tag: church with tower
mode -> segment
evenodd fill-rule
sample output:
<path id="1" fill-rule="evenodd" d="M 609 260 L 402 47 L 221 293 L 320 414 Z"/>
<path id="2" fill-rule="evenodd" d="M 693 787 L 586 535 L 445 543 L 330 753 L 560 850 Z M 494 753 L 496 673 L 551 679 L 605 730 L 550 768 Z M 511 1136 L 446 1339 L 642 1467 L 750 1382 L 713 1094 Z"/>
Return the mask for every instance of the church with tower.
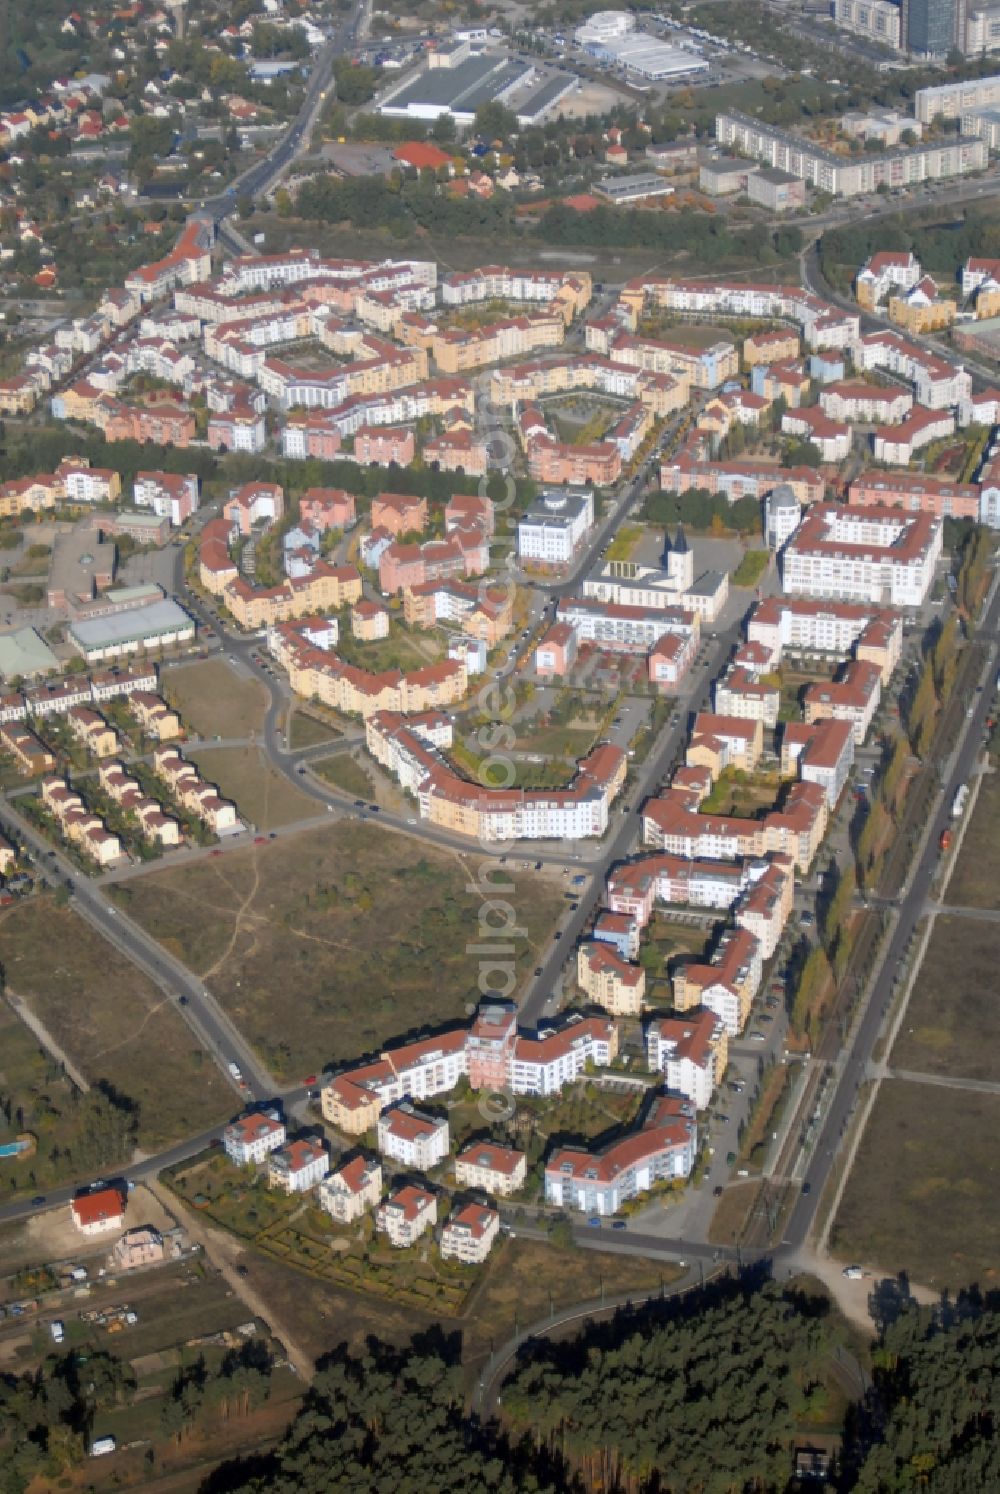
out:
<path id="1" fill-rule="evenodd" d="M 695 577 L 695 556 L 682 528 L 679 524 L 673 539 L 665 530 L 659 565 L 653 565 L 635 561 L 610 561 L 583 582 L 583 596 L 609 605 L 634 607 L 657 611 L 670 607 L 680 607 L 697 614 L 703 621 L 712 622 L 720 613 L 728 596 L 728 577 L 725 572 L 706 571 Z"/>

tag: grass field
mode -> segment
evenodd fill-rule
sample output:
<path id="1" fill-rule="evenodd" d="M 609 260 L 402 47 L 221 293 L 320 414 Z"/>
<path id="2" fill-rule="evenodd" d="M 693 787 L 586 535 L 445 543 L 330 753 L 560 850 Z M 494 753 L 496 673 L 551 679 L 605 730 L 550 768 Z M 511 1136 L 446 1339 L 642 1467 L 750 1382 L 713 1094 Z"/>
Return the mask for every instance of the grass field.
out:
<path id="1" fill-rule="evenodd" d="M 425 848 L 373 824 L 338 823 L 288 839 L 153 874 L 115 887 L 124 908 L 203 978 L 280 1075 L 292 1076 L 353 1057 L 422 1025 L 460 1017 L 479 999 L 479 958 L 470 947 L 481 939 L 478 912 L 482 899 L 466 887 L 475 873 L 475 857 Z M 537 878 L 511 875 L 514 891 L 505 893 L 527 935 L 510 939 L 518 980 L 529 971 L 563 904 L 558 889 Z"/>
<path id="2" fill-rule="evenodd" d="M 206 747 L 188 753 L 206 779 L 218 786 L 222 796 L 235 802 L 239 815 L 257 829 L 268 831 L 311 817 L 323 808 L 299 790 L 269 762 L 261 749 L 254 747 Z"/>
<path id="3" fill-rule="evenodd" d="M 71 909 L 58 907 L 45 896 L 18 904 L 0 919 L 0 939 L 8 988 L 20 995 L 90 1083 L 102 1078 L 140 1104 L 139 1145 L 150 1152 L 221 1120 L 233 1110 L 232 1093 L 213 1062 L 205 1056 L 176 1009 L 155 986 Z"/>
<path id="4" fill-rule="evenodd" d="M 337 740 L 342 734 L 336 726 L 297 708 L 292 717 L 289 734 L 290 749 L 295 750 Z"/>
<path id="5" fill-rule="evenodd" d="M 953 917 L 938 916 L 906 1010 L 905 1018 L 888 1060 L 892 1067 L 950 1077 L 992 1080 L 998 1079 L 997 1044 L 1000 1039 L 1000 1007 L 996 999 L 998 932 L 994 924 Z"/>
<path id="6" fill-rule="evenodd" d="M 947 902 L 957 906 L 969 906 L 1000 911 L 1000 841 L 996 829 L 1000 816 L 1000 772 L 983 777 L 972 819 L 965 833 L 957 863 L 948 884 L 946 895 Z"/>
<path id="7" fill-rule="evenodd" d="M 161 688 L 166 699 L 180 713 L 183 725 L 191 735 L 230 738 L 243 738 L 262 729 L 266 712 L 267 698 L 264 688 L 256 679 L 238 674 L 223 659 L 213 659 L 162 671 Z"/>
<path id="8" fill-rule="evenodd" d="M 597 735 L 597 726 L 589 727 L 542 727 L 517 739 L 517 749 L 576 761 L 586 755 L 592 747 Z"/>
<path id="9" fill-rule="evenodd" d="M 862 1141 L 830 1236 L 833 1254 L 888 1273 L 908 1272 L 915 1282 L 939 1289 L 977 1283 L 984 1288 L 996 1286 L 1000 1259 L 1000 1203 L 995 1174 L 995 1138 L 1000 1119 L 1000 1096 L 892 1080 L 884 1081 Z"/>
<path id="10" fill-rule="evenodd" d="M 349 754 L 344 752 L 311 763 L 311 770 L 327 782 L 353 796 L 372 800 L 375 791 L 372 779 L 364 764 L 357 761 Z"/>
<path id="11" fill-rule="evenodd" d="M 767 568 L 771 553 L 766 549 L 751 549 L 746 551 L 731 578 L 733 586 L 752 587 L 757 585 Z"/>

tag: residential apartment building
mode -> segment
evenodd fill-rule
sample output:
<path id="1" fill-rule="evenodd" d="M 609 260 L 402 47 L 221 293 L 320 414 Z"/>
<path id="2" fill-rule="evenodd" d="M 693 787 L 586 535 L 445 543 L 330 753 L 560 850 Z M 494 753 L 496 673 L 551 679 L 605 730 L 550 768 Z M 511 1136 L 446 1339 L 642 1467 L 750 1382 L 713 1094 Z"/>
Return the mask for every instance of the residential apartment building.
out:
<path id="1" fill-rule="evenodd" d="M 395 1189 L 388 1199 L 376 1209 L 375 1218 L 376 1231 L 385 1235 L 395 1248 L 409 1248 L 428 1230 L 433 1228 L 437 1221 L 437 1203 L 434 1194 L 413 1185 L 404 1185 Z"/>
<path id="2" fill-rule="evenodd" d="M 455 1180 L 457 1186 L 472 1189 L 479 1189 L 492 1195 L 505 1198 L 513 1196 L 524 1186 L 526 1180 L 527 1160 L 525 1153 L 493 1142 L 472 1142 L 466 1144 L 455 1158 Z"/>
<path id="3" fill-rule="evenodd" d="M 418 1169 L 423 1172 L 429 1171 L 449 1154 L 450 1136 L 447 1119 L 430 1116 L 415 1109 L 409 1102 L 405 1100 L 386 1109 L 380 1114 L 377 1124 L 377 1143 L 380 1154 L 405 1167 Z"/>
<path id="4" fill-rule="evenodd" d="M 354 1222 L 380 1203 L 383 1189 L 382 1164 L 359 1153 L 323 1179 L 319 1184 L 316 1202 L 339 1224 L 346 1225 Z"/>
<path id="5" fill-rule="evenodd" d="M 818 189 L 843 199 L 877 191 L 881 186 L 896 189 L 967 174 L 986 168 L 987 160 L 986 142 L 974 137 L 950 137 L 868 155 L 840 155 L 808 139 L 733 110 L 716 117 L 716 137 L 720 144 L 784 171 Z"/>
<path id="6" fill-rule="evenodd" d="M 287 1194 L 309 1192 L 328 1174 L 330 1159 L 324 1143 L 316 1137 L 304 1137 L 295 1139 L 270 1153 L 268 1159 L 268 1185 Z"/>
<path id="7" fill-rule="evenodd" d="M 604 1008 L 613 1017 L 634 1017 L 640 1015 L 645 994 L 645 970 L 639 965 L 622 959 L 614 949 L 601 939 L 582 943 L 577 951 L 577 983 L 590 1000 Z"/>
<path id="8" fill-rule="evenodd" d="M 27 777 L 52 771 L 56 764 L 55 756 L 35 732 L 16 720 L 8 720 L 0 723 L 0 749 L 12 757 L 19 771 Z"/>
<path id="9" fill-rule="evenodd" d="M 785 654 L 819 653 L 843 659 L 854 652 L 856 656 L 874 658 L 880 665 L 884 685 L 901 658 L 903 636 L 901 614 L 878 604 L 822 600 L 806 596 L 768 597 L 756 604 L 747 622 L 747 642 L 762 650 L 768 659 L 767 669 L 775 667 Z"/>
<path id="10" fill-rule="evenodd" d="M 784 725 L 781 741 L 781 771 L 786 776 L 798 775 L 802 782 L 814 784 L 822 789 L 828 808 L 832 813 L 847 783 L 854 760 L 855 733 L 852 721 L 827 718 L 811 724 L 791 722 Z"/>
<path id="11" fill-rule="evenodd" d="M 847 722 L 852 728 L 856 746 L 862 745 L 868 733 L 881 698 L 881 673 L 876 663 L 853 659 L 841 670 L 838 680 L 829 683 L 819 682 L 807 686 L 804 697 L 804 711 L 806 724 L 813 724 L 818 721 L 833 720 Z"/>
<path id="12" fill-rule="evenodd" d="M 745 718 L 738 715 L 723 715 L 712 712 L 698 712 L 695 717 L 685 757 L 686 764 L 693 767 L 704 766 L 716 777 L 727 768 L 752 773 L 759 762 L 763 749 L 763 721 L 759 718 Z"/>
<path id="13" fill-rule="evenodd" d="M 421 818 L 483 841 L 587 837 L 603 834 L 607 828 L 610 806 L 624 783 L 627 760 L 623 750 L 600 745 L 578 764 L 575 778 L 567 788 L 555 790 L 491 789 L 462 778 L 439 752 L 392 712 L 380 711 L 368 719 L 366 743 L 373 756 L 416 795 Z"/>
<path id="14" fill-rule="evenodd" d="M 738 1036 L 745 1028 L 762 976 L 763 952 L 758 940 L 748 929 L 730 927 L 724 930 L 708 962 L 680 965 L 673 973 L 674 1007 L 682 1013 L 700 1005 L 715 1013 L 721 1020 L 730 1036 Z"/>
<path id="15" fill-rule="evenodd" d="M 679 1018 L 657 1018 L 646 1028 L 645 1041 L 648 1068 L 663 1073 L 666 1088 L 688 1100 L 699 1111 L 707 1109 L 722 1081 L 728 1061 L 728 1035 L 722 1021 L 713 1012 L 694 1009 Z"/>
<path id="16" fill-rule="evenodd" d="M 495 1209 L 473 1202 L 462 1206 L 449 1218 L 442 1231 L 440 1241 L 440 1251 L 443 1259 L 455 1260 L 462 1264 L 475 1265 L 485 1262 L 499 1234 L 500 1216 Z"/>
<path id="17" fill-rule="evenodd" d="M 693 1167 L 698 1140 L 693 1106 L 687 1101 L 664 1095 L 653 1102 L 643 1127 L 598 1152 L 572 1148 L 557 1149 L 545 1163 L 545 1202 L 555 1206 L 601 1217 L 613 1215 L 628 1201 L 650 1190 L 656 1182 L 685 1179 Z"/>
<path id="18" fill-rule="evenodd" d="M 721 715 L 761 722 L 766 728 L 773 729 L 777 724 L 780 701 L 780 688 L 775 684 L 763 683 L 746 669 L 737 666 L 732 668 L 714 684 L 714 711 Z"/>
<path id="19" fill-rule="evenodd" d="M 896 509 L 857 508 L 823 504 L 813 508 L 787 543 L 780 558 L 783 589 L 787 595 L 842 599 L 903 608 L 921 606 L 932 585 L 935 567 L 942 550 L 942 523 L 924 514 L 907 515 Z"/>
<path id="20" fill-rule="evenodd" d="M 375 1128 L 382 1110 L 407 1098 L 427 1099 L 452 1090 L 468 1072 L 467 1029 L 461 1028 L 444 1034 L 385 1050 L 374 1063 L 347 1071 L 334 1079 L 321 1090 L 321 1105 L 324 1119 L 346 1133 L 356 1135 Z"/>
<path id="21" fill-rule="evenodd" d="M 277 1111 L 255 1111 L 226 1126 L 223 1135 L 223 1144 L 227 1157 L 236 1164 L 241 1166 L 262 1164 L 268 1160 L 269 1155 L 285 1145 L 287 1134 L 285 1125 Z"/>
<path id="22" fill-rule="evenodd" d="M 172 527 L 179 527 L 199 506 L 199 480 L 194 474 L 185 475 L 162 472 L 138 472 L 133 485 L 133 499 L 137 506 L 151 508 L 158 516 L 168 518 Z"/>

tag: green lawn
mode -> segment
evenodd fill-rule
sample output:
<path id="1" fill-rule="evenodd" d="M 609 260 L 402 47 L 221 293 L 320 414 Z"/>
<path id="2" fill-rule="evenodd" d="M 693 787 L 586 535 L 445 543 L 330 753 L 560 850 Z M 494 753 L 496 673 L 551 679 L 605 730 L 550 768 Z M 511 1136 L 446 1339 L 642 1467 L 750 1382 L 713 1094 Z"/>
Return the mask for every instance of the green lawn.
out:
<path id="1" fill-rule="evenodd" d="M 755 587 L 767 569 L 770 558 L 770 552 L 766 549 L 751 549 L 746 551 L 731 578 L 733 585 L 743 587 Z"/>
<path id="2" fill-rule="evenodd" d="M 358 761 L 348 753 L 344 752 L 311 763 L 311 770 L 325 781 L 355 797 L 371 800 L 375 791 L 371 776 L 364 764 Z"/>
<path id="3" fill-rule="evenodd" d="M 289 734 L 290 746 L 292 751 L 339 739 L 342 734 L 338 727 L 300 709 L 296 709 L 292 718 Z"/>

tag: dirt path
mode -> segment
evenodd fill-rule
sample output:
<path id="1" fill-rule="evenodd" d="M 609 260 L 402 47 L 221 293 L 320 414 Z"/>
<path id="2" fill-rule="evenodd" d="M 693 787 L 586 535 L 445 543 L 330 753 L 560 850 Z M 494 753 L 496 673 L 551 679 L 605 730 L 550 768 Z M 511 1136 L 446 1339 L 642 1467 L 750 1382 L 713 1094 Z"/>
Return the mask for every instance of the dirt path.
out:
<path id="1" fill-rule="evenodd" d="M 874 1337 L 875 1327 L 869 1309 L 869 1297 L 882 1275 L 877 1271 L 868 1271 L 862 1279 L 850 1280 L 843 1276 L 843 1264 L 821 1251 L 803 1247 L 795 1258 L 794 1269 L 805 1272 L 821 1281 L 845 1318 L 864 1332 Z M 912 1297 L 922 1305 L 934 1305 L 940 1301 L 940 1293 L 910 1281 L 909 1288 Z"/>
<path id="2" fill-rule="evenodd" d="M 33 1033 L 41 1045 L 63 1068 L 76 1087 L 85 1093 L 89 1091 L 89 1084 L 80 1071 L 24 999 L 8 987 L 6 991 L 7 1000 L 17 1016 Z"/>
<path id="3" fill-rule="evenodd" d="M 272 1332 L 283 1344 L 289 1360 L 306 1385 L 310 1382 L 315 1372 L 314 1363 L 288 1331 L 287 1325 L 276 1317 L 270 1304 L 258 1294 L 248 1278 L 239 1274 L 237 1267 L 245 1253 L 244 1246 L 225 1232 L 212 1227 L 156 1180 L 148 1185 L 162 1206 L 176 1215 L 191 1239 L 200 1245 L 211 1263 L 220 1273 L 233 1292 L 245 1303 L 252 1314 L 266 1322 Z M 302 1290 L 309 1290 L 304 1281 Z"/>

